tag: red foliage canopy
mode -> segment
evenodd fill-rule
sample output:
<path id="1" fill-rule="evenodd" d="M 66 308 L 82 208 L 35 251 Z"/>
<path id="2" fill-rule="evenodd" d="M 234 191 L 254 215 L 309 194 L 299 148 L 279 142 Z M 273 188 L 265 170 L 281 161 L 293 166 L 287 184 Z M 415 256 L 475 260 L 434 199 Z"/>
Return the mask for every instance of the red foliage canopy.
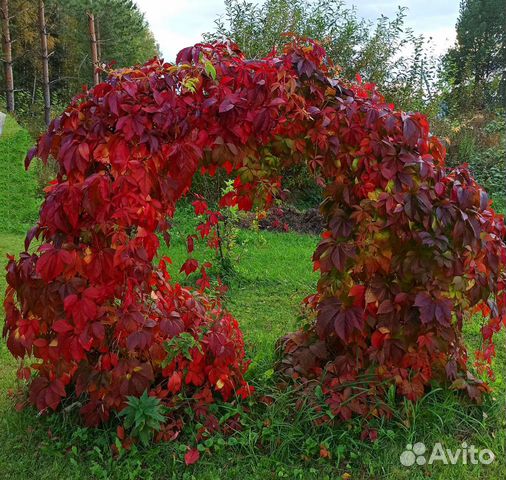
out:
<path id="1" fill-rule="evenodd" d="M 202 407 L 218 394 L 226 400 L 235 392 L 246 395 L 250 392 L 242 377 L 246 367 L 242 338 L 236 322 L 206 290 L 208 283 L 204 267 L 199 292 L 171 283 L 163 262 L 153 266 L 161 235 L 166 233 L 178 200 L 187 193 L 197 169 L 213 174 L 218 167 L 238 173 L 234 191 L 223 197 L 222 204 L 249 209 L 256 203 L 269 203 L 278 192 L 283 169 L 303 161 L 319 183 L 325 186 L 322 212 L 329 226 L 314 255 L 315 268 L 321 271 L 318 293 L 306 300 L 315 315 L 310 326 L 283 339 L 280 370 L 296 379 L 320 378 L 326 401 L 334 415 L 347 419 L 354 413 L 365 415 L 386 413 L 374 400 L 394 383 L 399 394 L 415 401 L 433 378 L 467 391 L 475 399 L 488 387 L 468 374 L 467 352 L 462 339 L 462 322 L 474 312 L 483 314 L 483 346 L 476 356 L 480 367 L 489 369 L 494 350 L 492 338 L 506 319 L 504 222 L 493 211 L 486 193 L 475 183 L 465 166 L 449 172 L 444 165 L 445 150 L 431 133 L 425 116 L 395 111 L 371 85 L 349 85 L 333 77 L 323 48 L 311 40 L 295 40 L 281 56 L 274 53 L 262 60 L 246 60 L 233 43 L 199 44 L 181 51 L 174 66 L 155 59 L 141 67 L 112 71 L 107 80 L 81 95 L 50 126 L 28 157 L 55 158 L 59 165 L 58 178 L 47 188 L 38 223 L 26 238 L 26 251 L 8 263 L 5 334 L 10 351 L 17 357 L 34 356 L 36 375 L 31 383 L 31 400 L 40 410 L 55 409 L 64 397 L 74 394 L 84 401 L 82 412 L 89 425 L 107 419 L 110 411 L 124 408 L 126 395 L 139 395 L 146 389 L 174 408 L 182 389 Z M 202 237 L 212 234 L 217 219 L 201 198 L 193 206 L 209 219 L 198 229 Z M 200 267 L 193 258 L 181 268 L 188 274 Z M 42 243 L 34 254 L 27 251 L 34 237 Z"/>

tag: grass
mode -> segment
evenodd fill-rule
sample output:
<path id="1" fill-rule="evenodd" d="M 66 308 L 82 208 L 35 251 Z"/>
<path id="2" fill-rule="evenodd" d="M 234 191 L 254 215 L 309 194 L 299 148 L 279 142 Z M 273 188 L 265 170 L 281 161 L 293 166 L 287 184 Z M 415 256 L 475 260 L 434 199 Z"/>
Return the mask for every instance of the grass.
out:
<path id="1" fill-rule="evenodd" d="M 306 406 L 295 407 L 293 392 L 279 389 L 272 369 L 274 346 L 279 336 L 298 327 L 300 300 L 315 289 L 317 277 L 312 271 L 311 256 L 318 238 L 300 234 L 240 231 L 238 251 L 241 255 L 234 274 L 229 277 L 230 288 L 226 301 L 227 307 L 238 319 L 245 336 L 247 352 L 252 361 L 248 379 L 257 387 L 258 396 L 242 404 L 216 405 L 214 413 L 221 419 L 239 412 L 243 429 L 228 437 L 214 436 L 204 444 L 200 462 L 190 467 L 184 467 L 183 454 L 187 444 L 193 444 L 195 423 L 190 421 L 178 441 L 122 452 L 118 459 L 112 457 L 110 448 L 115 436 L 114 426 L 91 430 L 82 427 L 76 418 L 62 414 L 40 418 L 32 408 L 18 413 L 7 390 L 16 387 L 15 364 L 4 344 L 0 344 L 0 478 L 19 479 L 203 479 L 300 479 L 373 478 L 420 479 L 428 477 L 450 479 L 503 478 L 505 470 L 504 366 L 506 362 L 503 334 L 498 341 L 497 379 L 494 383 L 495 393 L 480 407 L 472 405 L 454 393 L 435 388 L 416 404 L 398 403 L 396 418 L 388 423 L 378 422 L 379 440 L 373 443 L 359 440 L 363 426 L 359 418 L 333 427 L 315 425 L 316 414 Z M 498 459 L 488 466 L 462 464 L 403 467 L 398 460 L 407 443 L 421 441 L 430 447 L 439 440 L 446 448 L 458 448 L 464 440 L 470 445 L 491 449 Z M 18 227 L 4 216 L 11 213 L 2 205 L 0 236 L 0 253 L 3 259 L 6 252 L 17 253 L 22 249 L 24 222 Z M 171 256 L 175 275 L 184 257 L 183 233 L 191 228 L 193 220 L 187 209 L 183 208 L 177 219 Z M 24 183 L 25 195 L 9 208 L 28 223 L 38 209 L 28 197 L 35 187 L 33 179 Z M 0 151 L 8 152 L 9 173 L 21 179 L 21 146 L 15 147 L 11 137 L 0 137 Z M 466 335 L 472 346 L 479 338 L 479 324 L 473 323 L 466 326 Z M 331 451 L 331 460 L 319 458 L 320 445 Z M 27 139 L 10 123 L 11 132 L 21 143 Z M 269 406 L 257 400 L 265 394 L 276 400 Z M 1 157 L 0 181 L 5 182 L 3 177 L 5 158 Z M 2 275 L 0 283 L 2 293 L 5 285 Z M 12 149 L 7 149 L 3 142 L 10 142 Z M 10 182 L 6 188 L 13 190 Z"/>
<path id="2" fill-rule="evenodd" d="M 36 169 L 32 167 L 28 173 L 24 172 L 23 164 L 25 155 L 33 143 L 27 131 L 21 128 L 11 116 L 7 116 L 0 142 L 0 232 L 24 234 L 32 227 L 37 217 L 38 206 L 40 199 L 35 195 L 37 183 Z"/>

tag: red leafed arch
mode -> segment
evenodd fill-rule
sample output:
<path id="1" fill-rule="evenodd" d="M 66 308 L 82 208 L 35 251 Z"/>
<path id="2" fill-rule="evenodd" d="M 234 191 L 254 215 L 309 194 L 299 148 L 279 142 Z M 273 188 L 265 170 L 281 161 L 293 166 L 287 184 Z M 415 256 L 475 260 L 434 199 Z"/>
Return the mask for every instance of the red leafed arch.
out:
<path id="1" fill-rule="evenodd" d="M 27 234 L 26 251 L 8 261 L 5 334 L 10 352 L 18 358 L 34 357 L 33 371 L 23 365 L 19 375 L 30 378 L 30 400 L 41 410 L 56 409 L 63 399 L 74 394 L 84 403 L 81 411 L 90 426 L 108 419 L 110 411 L 124 408 L 126 395 L 139 395 L 146 390 L 176 411 L 183 390 L 200 413 L 213 399 L 252 394 L 242 375 L 247 368 L 240 329 L 235 319 L 223 309 L 218 297 L 207 292 L 206 267 L 191 259 L 182 267 L 187 273 L 201 268 L 200 289 L 185 288 L 171 280 L 164 260 L 154 263 L 162 234 L 166 234 L 178 200 L 186 194 L 198 169 L 211 174 L 221 168 L 237 174 L 234 191 L 221 199 L 222 204 L 250 209 L 256 204 L 268 204 L 278 192 L 284 169 L 301 162 L 325 189 L 321 209 L 328 226 L 312 259 L 321 274 L 316 293 L 307 299 L 309 326 L 280 340 L 279 371 L 306 386 L 308 395 L 318 378 L 328 407 L 337 416 L 390 414 L 375 401 L 393 384 L 398 394 L 416 401 L 433 379 L 464 391 L 477 400 L 488 386 L 468 373 L 470 361 L 462 337 L 462 325 L 474 312 L 483 315 L 483 345 L 474 359 L 479 372 L 489 372 L 494 350 L 492 338 L 504 323 L 506 314 L 504 222 L 492 209 L 489 199 L 464 167 L 449 171 L 444 165 L 445 149 L 431 133 L 425 116 L 395 111 L 372 86 L 334 80 L 323 48 L 311 40 L 295 40 L 281 55 L 273 54 L 261 60 L 247 60 L 233 43 L 201 44 L 180 51 L 175 66 L 155 59 L 141 67 L 112 71 L 105 82 L 82 94 L 51 125 L 28 157 L 55 158 L 59 165 L 58 178 L 48 186 L 37 225 Z M 216 243 L 212 233 L 218 219 L 201 198 L 194 204 L 197 211 L 208 216 L 199 233 Z M 41 246 L 27 253 L 34 237 Z"/>

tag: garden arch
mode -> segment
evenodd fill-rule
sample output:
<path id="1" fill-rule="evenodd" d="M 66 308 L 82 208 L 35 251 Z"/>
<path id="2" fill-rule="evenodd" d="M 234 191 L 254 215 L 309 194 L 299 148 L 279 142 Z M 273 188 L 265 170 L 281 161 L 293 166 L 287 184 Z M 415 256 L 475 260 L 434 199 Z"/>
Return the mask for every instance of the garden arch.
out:
<path id="1" fill-rule="evenodd" d="M 146 390 L 176 411 L 181 401 L 176 394 L 184 390 L 200 412 L 217 397 L 247 396 L 252 392 L 242 377 L 247 367 L 239 325 L 207 289 L 206 269 L 190 259 L 183 268 L 188 272 L 203 268 L 200 289 L 190 290 L 171 281 L 164 260 L 154 267 L 160 234 L 166 234 L 178 200 L 187 193 L 197 169 L 212 173 L 219 167 L 238 174 L 234 189 L 220 203 L 250 209 L 255 203 L 268 204 L 279 190 L 283 168 L 304 161 L 317 182 L 325 186 L 322 212 L 328 226 L 314 255 L 315 266 L 321 273 L 316 294 L 307 299 L 309 327 L 280 340 L 279 371 L 303 384 L 310 395 L 318 383 L 332 414 L 347 420 L 353 414 L 369 415 L 390 414 L 380 399 L 391 385 L 411 401 L 420 398 L 432 379 L 447 383 L 479 400 L 487 385 L 469 374 L 467 352 L 462 339 L 462 322 L 474 311 L 483 314 L 483 346 L 476 356 L 477 366 L 491 374 L 492 338 L 506 320 L 504 222 L 494 212 L 485 192 L 475 183 L 465 166 L 448 172 L 444 164 L 445 149 L 431 133 L 425 116 L 395 111 L 371 85 L 353 84 L 333 79 L 330 64 L 319 43 L 297 39 L 280 55 L 274 53 L 262 60 L 246 60 L 233 43 L 199 44 L 180 51 L 175 66 L 154 59 L 143 66 L 111 71 L 106 81 L 81 94 L 50 126 L 26 160 L 54 157 L 60 166 L 57 178 L 47 189 L 38 224 L 28 233 L 24 252 L 8 261 L 5 334 L 11 354 L 22 359 L 33 354 L 35 366 L 22 365 L 18 375 L 30 380 L 30 400 L 41 410 L 56 409 L 64 397 L 79 396 L 84 404 L 80 411 L 89 425 L 96 425 L 124 406 L 126 395 L 139 395 Z M 201 198 L 194 203 L 196 212 L 207 216 L 199 232 L 212 240 L 216 217 Z M 27 251 L 34 237 L 42 243 L 33 254 Z"/>

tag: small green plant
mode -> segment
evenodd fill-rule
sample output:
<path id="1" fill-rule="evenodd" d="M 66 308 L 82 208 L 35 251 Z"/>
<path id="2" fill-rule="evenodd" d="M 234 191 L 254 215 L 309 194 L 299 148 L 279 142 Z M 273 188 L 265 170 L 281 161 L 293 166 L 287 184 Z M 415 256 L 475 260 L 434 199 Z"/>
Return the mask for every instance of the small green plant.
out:
<path id="1" fill-rule="evenodd" d="M 167 357 L 163 360 L 162 365 L 164 368 L 172 363 L 178 355 L 181 355 L 191 362 L 192 360 L 191 350 L 195 348 L 203 355 L 203 351 L 199 341 L 191 334 L 187 332 L 183 332 L 164 343 L 164 347 L 167 353 Z"/>
<path id="2" fill-rule="evenodd" d="M 145 392 L 138 398 L 134 396 L 128 396 L 127 407 L 121 411 L 119 415 L 125 417 L 124 424 L 125 428 L 130 429 L 132 436 L 138 438 L 144 446 L 148 445 L 151 439 L 153 432 L 160 430 L 161 426 L 165 421 L 165 417 L 163 413 L 164 408 L 157 397 L 148 396 L 147 391 L 143 391 Z"/>
<path id="3" fill-rule="evenodd" d="M 219 242 L 218 254 L 222 276 L 226 276 L 234 272 L 234 264 L 238 263 L 241 255 L 237 248 L 239 245 L 239 224 L 246 213 L 240 211 L 237 205 L 224 207 L 220 209 L 221 219 L 218 225 L 217 232 L 220 241 Z M 234 180 L 226 180 L 225 185 L 221 190 L 222 196 L 234 191 Z"/>

